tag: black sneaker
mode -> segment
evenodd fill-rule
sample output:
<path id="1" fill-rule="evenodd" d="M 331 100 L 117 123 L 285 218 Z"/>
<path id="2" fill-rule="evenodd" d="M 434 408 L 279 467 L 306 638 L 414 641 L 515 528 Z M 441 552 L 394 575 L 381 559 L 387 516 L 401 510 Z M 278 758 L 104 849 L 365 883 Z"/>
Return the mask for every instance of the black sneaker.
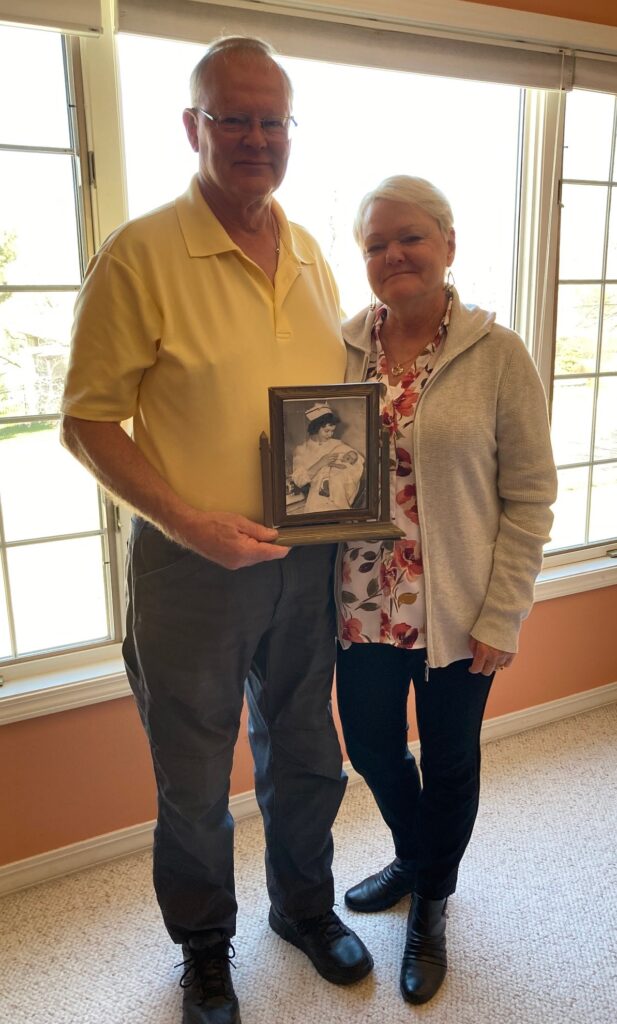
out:
<path id="1" fill-rule="evenodd" d="M 269 926 L 281 937 L 305 953 L 321 976 L 335 984 L 351 984 L 364 978 L 373 968 L 373 958 L 357 935 L 343 924 L 333 910 L 318 917 L 297 921 L 284 917 L 271 907 L 269 914 Z"/>
<path id="2" fill-rule="evenodd" d="M 177 967 L 184 966 L 184 972 L 180 980 L 180 986 L 184 991 L 182 1024 L 241 1024 L 238 1001 L 231 980 L 230 967 L 235 951 L 228 938 L 224 936 L 203 948 L 195 948 L 184 943 L 182 947 L 184 959 Z"/>

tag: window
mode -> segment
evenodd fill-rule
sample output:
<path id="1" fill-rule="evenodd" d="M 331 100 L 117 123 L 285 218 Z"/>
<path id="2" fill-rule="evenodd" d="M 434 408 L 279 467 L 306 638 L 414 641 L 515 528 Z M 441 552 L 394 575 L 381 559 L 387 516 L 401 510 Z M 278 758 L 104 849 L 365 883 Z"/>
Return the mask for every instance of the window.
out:
<path id="1" fill-rule="evenodd" d="M 552 438 L 559 476 L 559 490 L 551 548 L 579 548 L 613 540 L 617 531 L 617 98 L 607 94 L 576 91 L 567 96 L 561 189 L 561 218 L 552 409 Z"/>
<path id="2" fill-rule="evenodd" d="M 0 91 L 4 97 L 18 97 L 20 101 L 3 103 L 0 118 L 0 351 L 0 665 L 118 639 L 117 587 L 113 532 L 106 527 L 111 507 L 101 496 L 93 480 L 58 443 L 59 406 L 67 363 L 73 305 L 86 260 L 86 222 L 82 203 L 81 168 L 69 45 L 59 33 L 0 27 Z"/>

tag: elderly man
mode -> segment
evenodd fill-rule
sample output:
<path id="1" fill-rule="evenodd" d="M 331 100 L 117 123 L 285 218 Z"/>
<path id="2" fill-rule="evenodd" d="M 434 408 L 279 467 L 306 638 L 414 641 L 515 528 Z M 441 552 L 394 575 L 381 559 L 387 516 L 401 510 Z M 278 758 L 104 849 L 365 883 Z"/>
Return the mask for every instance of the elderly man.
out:
<path id="1" fill-rule="evenodd" d="M 226 38 L 214 44 L 192 73 L 192 106 L 182 115 L 189 141 L 199 158 L 199 169 L 187 192 L 174 202 L 117 230 L 93 259 L 77 303 L 72 352 L 63 407 L 63 442 L 109 491 L 135 510 L 129 554 L 126 667 L 152 751 L 160 805 L 154 845 L 154 883 L 167 930 L 183 950 L 184 1024 L 227 1024 L 241 1020 L 229 970 L 236 915 L 233 869 L 233 821 L 228 809 L 229 778 L 246 682 L 257 796 L 264 821 L 271 928 L 307 954 L 323 978 L 343 985 L 370 972 L 373 960 L 361 941 L 333 912 L 331 827 L 345 789 L 340 750 L 330 711 L 335 627 L 331 595 L 333 546 L 288 549 L 275 545 L 276 531 L 259 524 L 262 511 L 258 438 L 267 424 L 268 386 L 341 382 L 345 365 L 336 288 L 314 239 L 288 220 L 272 196 L 284 177 L 290 150 L 291 86 L 268 44 L 249 38 Z M 133 438 L 120 426 L 132 417 Z"/>

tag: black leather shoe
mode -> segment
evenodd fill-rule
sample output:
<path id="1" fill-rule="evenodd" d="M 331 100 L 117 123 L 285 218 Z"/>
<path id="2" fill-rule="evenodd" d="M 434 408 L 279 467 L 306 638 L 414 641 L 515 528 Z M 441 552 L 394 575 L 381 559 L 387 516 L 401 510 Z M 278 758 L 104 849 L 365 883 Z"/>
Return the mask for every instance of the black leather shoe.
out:
<path id="1" fill-rule="evenodd" d="M 365 977 L 373 968 L 373 958 L 357 935 L 345 926 L 335 913 L 331 911 L 318 917 L 299 921 L 295 921 L 284 917 L 271 908 L 269 915 L 269 926 L 281 937 L 304 952 L 309 958 L 320 975 L 334 984 L 351 984 Z"/>
<path id="2" fill-rule="evenodd" d="M 415 895 L 408 921 L 407 937 L 401 967 L 400 984 L 402 995 L 406 1001 L 415 1004 L 426 1003 L 433 997 L 440 987 L 445 977 L 447 969 L 446 941 L 445 934 L 447 917 L 446 912 L 447 899 L 431 900 Z"/>
<path id="3" fill-rule="evenodd" d="M 184 990 L 182 1024 L 241 1024 L 238 1001 L 235 994 L 230 974 L 230 963 L 236 953 L 225 935 L 218 933 L 215 941 L 202 948 L 194 948 L 189 945 L 182 945 L 184 960 L 179 966 L 184 967 L 184 972 L 179 984 Z"/>
<path id="4" fill-rule="evenodd" d="M 345 895 L 345 903 L 351 909 L 359 912 L 370 913 L 387 909 L 393 906 L 413 891 L 414 883 L 414 872 L 398 857 L 379 872 L 368 877 L 362 882 L 348 890 Z"/>

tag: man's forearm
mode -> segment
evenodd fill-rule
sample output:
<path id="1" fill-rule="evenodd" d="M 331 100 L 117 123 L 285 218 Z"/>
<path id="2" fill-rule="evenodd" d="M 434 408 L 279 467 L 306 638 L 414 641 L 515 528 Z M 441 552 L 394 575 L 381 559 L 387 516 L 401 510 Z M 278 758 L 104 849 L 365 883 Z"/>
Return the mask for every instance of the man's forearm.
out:
<path id="1" fill-rule="evenodd" d="M 196 511 L 179 497 L 147 460 L 141 451 L 119 423 L 84 420 L 66 416 L 62 420 L 61 435 L 63 444 L 97 480 L 105 490 L 155 525 L 173 539 L 180 540 L 179 534 L 184 520 Z"/>
<path id="2" fill-rule="evenodd" d="M 208 513 L 193 507 L 182 499 L 151 465 L 137 446 L 118 423 L 106 423 L 65 416 L 62 422 L 62 441 L 65 446 L 111 495 L 130 507 L 176 542 L 227 568 L 234 569 L 286 556 L 288 548 L 273 545 L 277 532 L 236 514 L 223 512 Z"/>

